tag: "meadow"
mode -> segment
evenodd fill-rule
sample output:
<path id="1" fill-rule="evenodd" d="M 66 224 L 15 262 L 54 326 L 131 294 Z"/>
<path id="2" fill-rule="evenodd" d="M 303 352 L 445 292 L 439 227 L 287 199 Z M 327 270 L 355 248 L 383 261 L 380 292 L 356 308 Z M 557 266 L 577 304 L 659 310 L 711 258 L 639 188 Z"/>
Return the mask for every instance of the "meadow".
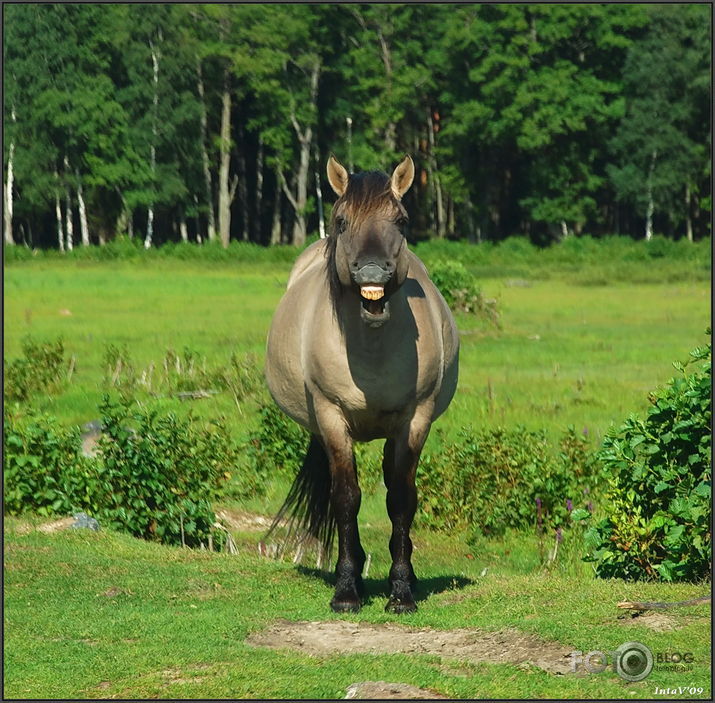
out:
<path id="1" fill-rule="evenodd" d="M 709 585 L 634 583 L 593 578 L 575 534 L 566 539 L 557 560 L 543 567 L 535 534 L 508 534 L 501 539 L 468 542 L 465 535 L 415 530 L 415 567 L 421 580 L 418 613 L 401 619 L 385 614 L 388 524 L 382 488 L 367 496 L 361 512 L 361 534 L 372 559 L 365 607 L 358 615 L 338 616 L 328 610 L 331 587 L 326 572 L 258 555 L 260 532 L 236 522 L 238 554 L 212 553 L 151 544 L 109 531 L 47 530 L 35 515 L 5 519 L 5 695 L 12 698 L 196 697 L 235 698 L 343 698 L 348 684 L 368 679 L 410 683 L 456 698 L 657 698 L 656 689 L 688 685 L 702 689 L 695 697 L 709 698 L 710 623 L 708 606 L 668 611 L 661 619 L 625 617 L 614 605 L 621 600 L 677 601 L 701 595 Z M 475 275 L 485 297 L 496 300 L 500 326 L 470 314 L 457 314 L 462 344 L 458 393 L 448 413 L 436 424 L 448 437 L 462 426 L 544 428 L 554 438 L 571 424 L 596 447 L 609 425 L 648 407 L 648 392 L 675 375 L 671 364 L 705 341 L 710 318 L 710 243 L 654 241 L 651 250 L 643 242 L 583 240 L 539 251 L 518 240 L 495 246 L 429 242 L 416 248 L 428 265 L 445 258 L 457 258 Z M 137 369 L 160 364 L 168 349 L 192 349 L 209 364 L 226 363 L 232 353 L 252 354 L 261 366 L 269 320 L 285 285 L 295 251 L 270 252 L 247 246 L 197 253 L 179 246 L 145 254 L 130 248 L 115 257 L 93 251 L 69 257 L 21 252 L 8 257 L 4 273 L 5 360 L 18 357 L 25 336 L 44 341 L 63 337 L 67 355 L 77 359 L 71 382 L 58 394 L 32 401 L 68 426 L 94 420 L 105 386 L 107 345 L 124 345 Z M 611 671 L 586 676 L 562 676 L 516 660 L 467 662 L 416 653 L 310 654 L 251 646 L 245 638 L 283 619 L 432 628 L 439 631 L 468 627 L 487 632 L 522 632 L 568 651 L 612 650 L 625 641 L 641 641 L 655 652 L 693 652 L 692 671 L 677 674 L 658 667 L 644 682 L 626 682 Z M 225 416 L 234 435 L 245 436 L 258 422 L 255 402 L 238 407 L 228 393 L 189 402 L 163 398 L 165 405 L 206 418 Z M 216 506 L 234 516 L 271 516 L 286 493 L 282 478 L 262 497 Z"/>

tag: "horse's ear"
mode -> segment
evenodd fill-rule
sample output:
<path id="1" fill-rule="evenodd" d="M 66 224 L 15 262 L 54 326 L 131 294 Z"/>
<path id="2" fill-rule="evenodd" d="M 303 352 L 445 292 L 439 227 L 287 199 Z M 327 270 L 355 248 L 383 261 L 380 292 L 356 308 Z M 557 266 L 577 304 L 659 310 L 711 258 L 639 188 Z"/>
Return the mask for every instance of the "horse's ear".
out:
<path id="1" fill-rule="evenodd" d="M 345 193 L 348 183 L 348 173 L 344 166 L 331 154 L 327 164 L 327 174 L 330 185 L 336 194 L 340 197 Z"/>
<path id="2" fill-rule="evenodd" d="M 414 164 L 410 156 L 407 154 L 394 171 L 391 178 L 391 187 L 393 195 L 397 200 L 401 200 L 410 187 L 413 181 L 415 173 L 415 169 Z"/>

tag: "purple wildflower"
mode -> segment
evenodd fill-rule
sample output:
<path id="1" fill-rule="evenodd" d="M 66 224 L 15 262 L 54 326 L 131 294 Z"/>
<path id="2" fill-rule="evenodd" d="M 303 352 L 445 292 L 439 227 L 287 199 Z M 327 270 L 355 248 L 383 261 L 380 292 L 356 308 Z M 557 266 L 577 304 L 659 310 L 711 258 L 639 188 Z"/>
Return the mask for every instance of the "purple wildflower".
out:
<path id="1" fill-rule="evenodd" d="M 566 507 L 569 513 L 573 510 L 573 504 L 571 499 L 566 499 Z"/>
<path id="2" fill-rule="evenodd" d="M 588 501 L 587 506 L 588 511 L 592 513 L 593 511 L 593 503 L 590 501 Z"/>

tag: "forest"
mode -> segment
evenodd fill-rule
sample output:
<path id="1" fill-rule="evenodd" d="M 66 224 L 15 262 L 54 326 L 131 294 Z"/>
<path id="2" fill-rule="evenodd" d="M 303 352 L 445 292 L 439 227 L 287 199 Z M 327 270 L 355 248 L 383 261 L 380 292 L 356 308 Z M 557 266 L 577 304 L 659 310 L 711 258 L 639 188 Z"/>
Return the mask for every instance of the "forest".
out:
<path id="1" fill-rule="evenodd" d="M 493 242 L 520 235 L 539 245 L 580 234 L 699 239 L 711 235 L 711 4 L 51 4 L 3 4 L 3 183 L 5 244 L 64 250 L 106 242 L 121 234 L 138 239 L 147 248 L 171 241 L 303 245 L 309 235 L 324 235 L 334 197 L 323 174 L 331 152 L 350 170 L 389 169 L 408 152 L 416 162 L 417 177 L 406 198 L 412 240 L 443 238 Z"/>

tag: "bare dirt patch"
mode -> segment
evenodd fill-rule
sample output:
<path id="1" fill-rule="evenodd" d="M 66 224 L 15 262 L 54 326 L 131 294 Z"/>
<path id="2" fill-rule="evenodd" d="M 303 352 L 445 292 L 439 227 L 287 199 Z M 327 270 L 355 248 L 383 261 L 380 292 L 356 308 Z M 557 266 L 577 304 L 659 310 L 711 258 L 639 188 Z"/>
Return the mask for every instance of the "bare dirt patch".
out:
<path id="1" fill-rule="evenodd" d="M 381 681 L 363 681 L 365 682 L 354 683 L 348 687 L 345 699 L 374 700 L 411 699 L 446 699 L 446 697 L 434 691 L 402 683 L 392 683 Z"/>
<path id="2" fill-rule="evenodd" d="M 620 622 L 625 626 L 641 626 L 646 627 L 657 632 L 666 632 L 680 629 L 688 624 L 692 620 L 688 616 L 673 616 L 658 612 L 647 612 L 637 616 L 625 618 Z"/>
<path id="3" fill-rule="evenodd" d="M 316 656 L 358 653 L 381 654 L 397 653 L 434 655 L 448 659 L 477 663 L 488 662 L 538 667 L 550 673 L 562 675 L 572 672 L 571 649 L 563 645 L 512 629 L 492 632 L 463 628 L 451 630 L 436 630 L 428 628 L 413 628 L 392 624 L 381 625 L 340 621 L 316 622 L 299 622 L 279 621 L 267 630 L 249 635 L 247 644 L 275 649 L 292 649 Z"/>
<path id="4" fill-rule="evenodd" d="M 247 532 L 262 532 L 268 530 L 272 523 L 272 518 L 261 515 L 250 513 L 246 511 L 242 511 L 227 509 L 221 509 L 216 512 L 216 516 L 230 529 Z"/>

